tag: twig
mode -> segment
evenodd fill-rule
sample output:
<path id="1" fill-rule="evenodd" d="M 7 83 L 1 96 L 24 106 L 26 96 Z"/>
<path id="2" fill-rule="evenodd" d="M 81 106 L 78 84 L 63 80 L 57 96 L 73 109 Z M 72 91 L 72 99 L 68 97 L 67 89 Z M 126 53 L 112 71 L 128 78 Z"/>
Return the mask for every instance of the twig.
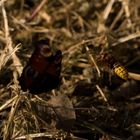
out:
<path id="1" fill-rule="evenodd" d="M 10 58 L 11 58 L 11 56 L 19 49 L 19 47 L 21 44 L 18 44 L 11 52 L 6 55 L 6 52 L 5 53 L 3 52 L 4 54 L 3 54 L 0 56 L 1 63 L 0 63 L 0 71 L 2 69 L 2 67 L 4 67 Z M 4 55 L 5 54 L 5 55 Z"/>
<path id="2" fill-rule="evenodd" d="M 32 13 L 30 16 L 30 17 L 27 18 L 27 22 L 30 22 L 38 13 L 47 1 L 48 0 L 42 0 L 41 2 Z"/>
<path id="3" fill-rule="evenodd" d="M 105 95 L 99 86 L 100 85 L 96 85 L 96 87 L 103 98 L 106 103 L 107 101 L 107 99 Z"/>
<path id="4" fill-rule="evenodd" d="M 132 26 L 132 23 L 130 19 L 130 13 L 128 5 L 129 5 L 129 0 L 120 0 L 122 3 L 125 13 L 128 23 L 128 27 Z"/>
<path id="5" fill-rule="evenodd" d="M 112 8 L 113 3 L 114 5 L 115 0 L 110 0 L 110 3 L 109 1 L 104 11 L 103 15 L 103 19 L 106 20 L 107 19 L 110 12 Z"/>
<path id="6" fill-rule="evenodd" d="M 47 136 L 49 138 L 54 138 L 56 134 L 51 133 L 53 134 L 49 133 L 51 132 L 46 133 L 48 132 L 44 133 L 42 133 L 30 134 L 22 136 L 15 138 L 15 140 L 20 140 L 29 138 L 34 139 L 32 138 L 37 138 L 46 137 L 47 140 Z"/>
<path id="7" fill-rule="evenodd" d="M 128 73 L 130 79 L 131 79 L 140 81 L 140 74 L 129 72 Z"/>
<path id="8" fill-rule="evenodd" d="M 94 60 L 93 55 L 91 55 L 88 47 L 85 47 L 91 61 L 95 67 L 97 71 L 99 78 L 101 75 L 101 73 L 98 66 L 97 65 L 95 59 Z"/>
<path id="9" fill-rule="evenodd" d="M 13 16 L 10 17 L 12 18 L 14 23 L 19 25 L 24 29 L 27 31 L 30 31 L 29 27 L 24 24 L 24 22 L 22 22 L 15 17 Z"/>
<path id="10" fill-rule="evenodd" d="M 111 45 L 114 46 L 115 46 L 121 43 L 123 43 L 136 38 L 140 37 L 140 32 L 136 32 L 138 33 L 134 33 L 124 37 L 117 39 L 119 40 Z"/>
<path id="11" fill-rule="evenodd" d="M 1 111 L 7 108 L 17 97 L 17 94 L 16 96 L 12 98 L 7 101 L 6 100 L 6 104 L 5 102 L 4 104 L 0 106 L 0 111 Z"/>
<path id="12" fill-rule="evenodd" d="M 7 1 L 8 0 L 2 0 L 0 1 L 0 5 L 1 7 L 3 3 Z"/>
<path id="13" fill-rule="evenodd" d="M 5 128 L 3 138 L 3 140 L 8 140 L 10 138 L 10 134 L 12 131 L 11 127 L 12 128 L 11 124 L 12 126 L 14 116 L 16 111 L 17 111 L 17 109 L 21 96 L 16 96 L 15 100 L 13 102 L 9 116 L 8 121 Z"/>
<path id="14" fill-rule="evenodd" d="M 9 30 L 8 21 L 6 11 L 4 5 L 4 3 L 2 3 L 1 8 L 2 8 L 2 12 L 4 23 L 4 29 L 6 41 L 6 46 L 4 51 L 6 52 L 9 51 L 7 52 L 12 52 L 13 50 L 12 44 L 13 45 Z M 14 52 L 12 56 L 13 63 L 16 65 L 21 65 L 20 61 L 16 55 L 15 52 Z M 16 67 L 16 71 L 19 75 L 21 73 L 21 69 L 17 68 Z M 18 77 L 14 77 L 15 82 L 17 78 Z"/>
<path id="15" fill-rule="evenodd" d="M 122 16 L 122 15 L 124 11 L 124 9 L 122 7 L 121 9 L 117 15 L 114 20 L 110 26 L 110 28 L 108 29 L 112 30 L 116 24 Z"/>

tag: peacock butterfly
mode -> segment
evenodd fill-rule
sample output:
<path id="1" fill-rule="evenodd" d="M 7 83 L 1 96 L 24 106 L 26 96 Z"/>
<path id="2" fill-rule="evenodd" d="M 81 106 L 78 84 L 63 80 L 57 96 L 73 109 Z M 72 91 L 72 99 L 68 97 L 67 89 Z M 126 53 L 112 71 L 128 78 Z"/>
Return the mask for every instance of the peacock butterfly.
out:
<path id="1" fill-rule="evenodd" d="M 45 92 L 47 92 L 58 87 L 61 80 L 60 79 L 61 66 L 62 56 L 62 52 L 59 50 L 53 50 L 50 48 L 50 44 L 48 40 L 41 40 L 36 44 L 35 49 L 32 55 L 27 64 L 24 68 L 22 73 L 19 79 L 19 83 L 23 91 L 29 90 L 30 93 L 35 94 L 39 94 Z"/>

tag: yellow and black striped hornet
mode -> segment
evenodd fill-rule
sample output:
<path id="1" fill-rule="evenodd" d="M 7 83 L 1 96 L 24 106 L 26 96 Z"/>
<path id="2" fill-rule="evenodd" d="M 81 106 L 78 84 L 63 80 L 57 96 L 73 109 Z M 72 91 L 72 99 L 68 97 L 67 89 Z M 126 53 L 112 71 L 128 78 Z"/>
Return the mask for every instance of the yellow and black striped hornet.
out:
<path id="1" fill-rule="evenodd" d="M 111 53 L 107 52 L 102 52 L 101 55 L 100 59 L 102 59 L 100 60 L 104 62 L 110 67 L 108 68 L 112 69 L 115 74 L 119 77 L 124 80 L 128 80 L 128 72 L 125 68 L 125 67 L 121 65 Z"/>

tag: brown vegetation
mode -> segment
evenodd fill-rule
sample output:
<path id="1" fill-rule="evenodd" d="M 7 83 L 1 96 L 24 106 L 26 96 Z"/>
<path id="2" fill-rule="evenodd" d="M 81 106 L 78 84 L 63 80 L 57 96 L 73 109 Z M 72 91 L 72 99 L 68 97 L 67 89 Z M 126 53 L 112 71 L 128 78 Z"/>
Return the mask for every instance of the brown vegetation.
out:
<path id="1" fill-rule="evenodd" d="M 39 140 L 44 139 L 68 139 L 83 140 L 87 139 L 96 140 L 136 140 L 140 139 L 140 82 L 140 49 L 139 45 L 140 39 L 140 25 L 139 21 L 140 15 L 140 0 L 53 0 L 1 0 L 0 3 L 0 59 L 0 129 L 1 139 L 7 140 L 12 139 L 16 140 L 27 139 Z M 63 54 L 61 77 L 61 83 L 59 89 L 37 95 L 33 95 L 28 92 L 23 92 L 20 87 L 18 80 L 21 74 L 23 69 L 31 55 L 38 40 L 49 38 L 52 48 L 57 48 L 61 50 Z M 114 59 L 113 63 L 118 63 L 120 66 L 125 67 L 128 73 L 127 78 L 121 79 L 114 71 L 114 64 L 108 64 L 100 56 L 105 52 L 111 54 Z"/>

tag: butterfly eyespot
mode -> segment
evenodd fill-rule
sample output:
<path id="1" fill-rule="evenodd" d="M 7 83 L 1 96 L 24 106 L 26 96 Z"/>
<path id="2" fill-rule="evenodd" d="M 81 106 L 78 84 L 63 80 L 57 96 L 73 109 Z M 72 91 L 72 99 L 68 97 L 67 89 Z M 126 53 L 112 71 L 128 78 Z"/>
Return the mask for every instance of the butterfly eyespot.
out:
<path id="1" fill-rule="evenodd" d="M 38 74 L 39 73 L 30 66 L 28 66 L 25 70 L 25 76 L 31 78 L 36 78 Z"/>
<path id="2" fill-rule="evenodd" d="M 40 52 L 41 55 L 45 57 L 49 57 L 53 54 L 52 53 L 50 49 L 47 45 L 42 45 Z"/>

